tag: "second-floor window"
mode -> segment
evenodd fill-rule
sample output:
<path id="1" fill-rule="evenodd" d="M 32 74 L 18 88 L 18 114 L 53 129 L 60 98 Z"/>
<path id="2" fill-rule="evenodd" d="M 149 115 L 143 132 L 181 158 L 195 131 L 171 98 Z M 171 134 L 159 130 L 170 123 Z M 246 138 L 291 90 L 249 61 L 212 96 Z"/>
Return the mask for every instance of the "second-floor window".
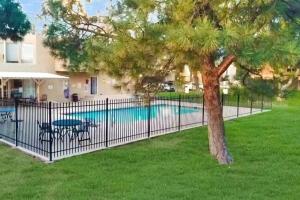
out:
<path id="1" fill-rule="evenodd" d="M 18 63 L 19 61 L 19 52 L 18 43 L 6 43 L 6 62 L 9 63 Z"/>
<path id="2" fill-rule="evenodd" d="M 34 52 L 33 46 L 32 44 L 28 44 L 24 43 L 22 44 L 21 55 L 21 62 L 24 63 L 33 63 L 34 55 L 33 56 Z"/>
<path id="3" fill-rule="evenodd" d="M 0 63 L 34 63 L 34 45 L 29 43 L 17 43 L 9 42 L 3 43 L 5 42 L 0 42 Z"/>

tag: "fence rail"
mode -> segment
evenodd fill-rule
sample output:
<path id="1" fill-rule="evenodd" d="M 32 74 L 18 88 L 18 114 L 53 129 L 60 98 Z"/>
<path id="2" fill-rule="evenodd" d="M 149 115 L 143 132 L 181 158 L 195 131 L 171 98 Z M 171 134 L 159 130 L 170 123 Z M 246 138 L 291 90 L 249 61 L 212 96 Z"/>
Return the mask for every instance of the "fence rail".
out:
<path id="1" fill-rule="evenodd" d="M 147 100 L 139 98 L 131 99 L 103 99 L 105 100 L 59 103 L 50 102 L 42 103 L 36 103 L 28 101 L 12 100 L 0 99 L 0 139 L 38 156 L 46 160 L 56 160 L 75 155 L 124 144 L 183 130 L 195 127 L 206 125 L 207 119 L 204 105 L 205 105 L 203 96 L 180 96 L 176 97 L 157 97 Z M 225 119 L 232 119 L 265 111 L 271 109 L 272 105 L 271 100 L 265 97 L 251 98 L 238 95 L 234 96 L 222 95 L 221 101 L 223 108 L 223 115 Z"/>

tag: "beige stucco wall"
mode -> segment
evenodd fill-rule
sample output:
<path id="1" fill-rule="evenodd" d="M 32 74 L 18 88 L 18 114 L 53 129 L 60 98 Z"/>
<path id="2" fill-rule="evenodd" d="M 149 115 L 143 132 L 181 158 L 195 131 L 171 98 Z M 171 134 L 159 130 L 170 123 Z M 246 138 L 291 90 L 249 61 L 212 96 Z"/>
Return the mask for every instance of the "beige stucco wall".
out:
<path id="1" fill-rule="evenodd" d="M 44 72 L 53 73 L 55 72 L 54 65 L 54 60 L 52 56 L 50 54 L 49 50 L 43 46 L 42 35 L 29 34 L 24 37 L 23 43 L 33 44 L 34 48 L 34 59 L 33 63 L 0 63 L 0 69 L 1 71 L 12 72 L 25 72 L 23 71 L 30 72 Z M 9 42 L 11 41 L 6 41 Z"/>
<path id="2" fill-rule="evenodd" d="M 106 75 L 104 75 L 100 73 L 96 74 L 80 73 L 70 73 L 69 76 L 70 90 L 70 94 L 74 93 L 78 93 L 80 98 L 89 98 L 89 99 L 93 98 L 97 98 L 101 96 L 125 94 L 129 92 L 121 88 L 121 90 L 114 87 L 114 86 L 116 82 L 110 77 Z M 91 77 L 97 77 L 97 94 L 92 96 L 91 91 L 90 82 Z"/>
<path id="3" fill-rule="evenodd" d="M 263 79 L 267 80 L 271 80 L 274 79 L 274 71 L 272 67 L 268 64 L 266 65 L 265 66 L 261 71 L 261 75 Z"/>
<path id="4" fill-rule="evenodd" d="M 65 68 L 65 64 L 63 60 L 55 59 L 54 60 L 54 68 L 56 72 L 67 72 L 68 70 L 66 66 Z"/>
<path id="5" fill-rule="evenodd" d="M 223 73 L 222 77 L 225 77 L 223 78 L 227 77 L 230 82 L 231 80 L 231 82 L 235 80 L 236 72 L 237 74 L 237 69 L 235 65 L 233 64 L 231 64 L 227 70 Z"/>
<path id="6" fill-rule="evenodd" d="M 108 76 L 99 73 L 95 74 L 82 73 L 69 73 L 63 66 L 63 62 L 58 60 L 51 56 L 49 49 L 43 46 L 43 40 L 42 35 L 29 34 L 25 36 L 23 43 L 33 44 L 34 48 L 34 63 L 0 63 L 0 71 L 13 72 L 40 72 L 53 73 L 69 77 L 69 80 L 44 80 L 40 88 L 40 97 L 43 95 L 47 95 L 48 100 L 57 101 L 69 101 L 64 96 L 64 90 L 69 87 L 69 94 L 77 93 L 81 99 L 87 98 L 89 99 L 98 98 L 101 96 L 115 95 L 126 94 L 130 92 L 125 89 L 120 90 L 114 87 L 116 82 Z M 90 79 L 93 75 L 97 77 L 97 95 L 91 95 Z"/>
<path id="7" fill-rule="evenodd" d="M 24 37 L 22 43 L 31 44 L 33 45 L 33 54 L 34 58 L 32 63 L 6 63 L 0 62 L 0 71 L 7 72 L 36 72 L 55 73 L 54 64 L 54 60 L 50 53 L 49 49 L 45 48 L 43 44 L 42 36 L 37 34 L 29 34 Z M 40 95 L 45 94 L 52 97 L 58 96 L 61 92 L 62 88 L 62 80 L 45 80 L 41 87 L 40 91 Z M 53 85 L 53 89 L 49 90 L 44 87 L 49 85 Z M 0 52 L 2 58 L 5 53 L 5 49 L 4 52 Z M 9 43 L 12 42 L 8 40 L 4 43 Z M 8 89 L 8 93 L 10 93 L 10 89 Z M 12 79 L 9 83 L 10 84 L 12 83 Z M 5 42 L 1 41 L 3 43 Z"/>
<path id="8" fill-rule="evenodd" d="M 104 74 L 100 74 L 102 73 L 98 74 L 98 83 L 99 89 L 98 91 L 100 95 L 115 95 L 126 94 L 130 93 L 129 89 L 123 88 L 117 89 L 115 86 L 117 85 L 117 81 L 110 77 Z"/>
<path id="9" fill-rule="evenodd" d="M 44 96 L 42 95 L 47 95 L 47 99 L 53 101 L 66 101 L 66 99 L 64 97 L 65 81 L 67 80 L 45 80 L 40 87 L 40 97 Z"/>
<path id="10" fill-rule="evenodd" d="M 107 97 L 111 96 L 112 97 L 116 95 L 123 95 L 131 93 L 125 89 L 118 89 L 114 87 L 114 80 L 107 76 L 99 74 L 93 75 L 86 73 L 68 73 L 69 80 L 48 80 L 43 83 L 40 89 L 41 96 L 46 93 L 48 100 L 55 101 L 67 101 L 71 100 L 64 97 L 64 90 L 69 86 L 69 91 L 70 97 L 74 93 L 78 94 L 80 99 L 84 100 L 85 99 L 98 99 L 102 97 Z M 97 76 L 97 94 L 93 95 L 91 93 L 90 78 Z M 64 73 L 60 75 L 65 75 Z"/>
<path id="11" fill-rule="evenodd" d="M 85 98 L 90 95 L 90 77 L 88 74 L 84 73 L 74 73 L 69 75 L 69 76 L 70 94 L 77 93 L 79 96 L 79 98 Z M 85 82 L 88 81 L 88 83 Z"/>
<path id="12" fill-rule="evenodd" d="M 185 65 L 183 68 L 182 73 L 181 71 L 180 75 L 186 83 L 192 82 L 196 81 L 195 80 L 194 74 L 190 74 L 192 73 L 188 65 Z M 229 68 L 223 73 L 222 77 L 228 76 L 229 80 L 232 81 L 234 80 L 236 75 L 237 69 L 234 64 L 231 64 Z M 175 81 L 176 77 L 176 72 L 173 71 L 167 76 L 165 80 L 168 81 Z M 200 72 L 198 70 L 197 74 L 197 78 L 198 76 L 199 83 L 202 83 L 202 76 Z"/>

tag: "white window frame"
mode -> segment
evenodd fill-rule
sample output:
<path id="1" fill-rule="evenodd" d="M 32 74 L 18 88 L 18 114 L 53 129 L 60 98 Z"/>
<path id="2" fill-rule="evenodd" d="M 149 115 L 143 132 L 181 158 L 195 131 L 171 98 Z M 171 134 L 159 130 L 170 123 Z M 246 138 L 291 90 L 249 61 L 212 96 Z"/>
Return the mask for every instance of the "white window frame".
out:
<path id="1" fill-rule="evenodd" d="M 36 47 L 34 43 L 27 42 L 18 42 L 6 41 L 0 40 L 0 44 L 1 42 L 3 45 L 3 54 L 4 58 L 2 63 L 0 63 L 1 64 L 35 64 L 36 62 Z M 7 49 L 9 44 L 16 44 L 17 46 L 17 62 L 8 62 L 7 55 Z M 31 45 L 32 47 L 32 60 L 30 60 L 30 62 L 25 61 L 22 59 L 23 49 L 23 45 Z"/>
<path id="2" fill-rule="evenodd" d="M 20 63 L 20 43 L 18 42 L 6 42 L 5 49 L 5 59 L 6 63 L 13 63 L 15 64 Z M 7 49 L 9 44 L 16 44 L 17 46 L 17 61 L 15 62 L 8 62 L 7 55 L 7 53 L 8 49 Z"/>
<path id="3" fill-rule="evenodd" d="M 20 48 L 20 58 L 19 58 L 21 62 L 22 63 L 31 64 L 35 63 L 35 49 L 34 44 L 30 43 L 21 43 Z M 24 63 L 23 58 L 23 46 L 25 45 L 31 45 L 32 49 L 32 60 L 28 61 L 30 62 L 25 61 Z"/>

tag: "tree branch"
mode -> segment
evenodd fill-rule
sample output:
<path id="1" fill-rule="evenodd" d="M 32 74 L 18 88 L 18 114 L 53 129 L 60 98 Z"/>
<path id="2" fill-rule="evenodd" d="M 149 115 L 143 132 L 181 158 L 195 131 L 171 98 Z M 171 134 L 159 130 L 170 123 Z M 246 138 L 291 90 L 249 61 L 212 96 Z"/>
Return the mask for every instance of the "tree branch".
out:
<path id="1" fill-rule="evenodd" d="M 249 74 L 255 75 L 260 77 L 261 79 L 262 77 L 262 76 L 259 70 L 251 69 L 248 68 L 241 64 L 239 64 L 239 67 L 243 69 Z"/>
<path id="2" fill-rule="evenodd" d="M 220 65 L 217 68 L 217 72 L 219 77 L 225 72 L 234 61 L 236 58 L 235 56 L 231 54 L 224 58 Z"/>

